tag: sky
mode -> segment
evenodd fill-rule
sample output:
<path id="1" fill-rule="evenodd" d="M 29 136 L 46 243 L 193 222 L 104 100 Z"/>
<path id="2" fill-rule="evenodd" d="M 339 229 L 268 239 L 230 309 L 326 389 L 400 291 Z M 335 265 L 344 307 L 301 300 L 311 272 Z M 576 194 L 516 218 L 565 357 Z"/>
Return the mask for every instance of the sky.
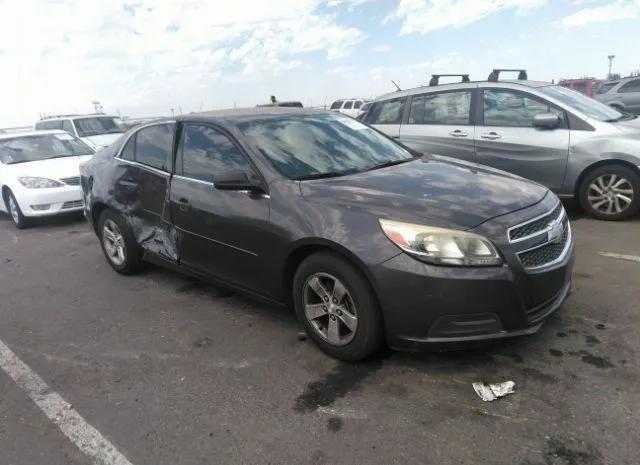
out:
<path id="1" fill-rule="evenodd" d="M 100 101 L 104 111 L 134 117 L 169 115 L 197 111 L 267 103 L 272 94 L 280 100 L 299 100 L 306 106 L 328 105 L 340 97 L 371 98 L 394 90 L 391 78 L 404 89 L 427 84 L 432 73 L 469 73 L 472 79 L 485 79 L 493 68 L 527 68 L 530 79 L 547 80 L 585 76 L 605 77 L 608 69 L 608 55 L 614 54 L 613 71 L 624 75 L 640 67 L 636 34 L 640 20 L 640 0 L 137 0 L 0 0 L 0 127 L 33 125 L 41 114 L 92 112 L 94 99 Z"/>

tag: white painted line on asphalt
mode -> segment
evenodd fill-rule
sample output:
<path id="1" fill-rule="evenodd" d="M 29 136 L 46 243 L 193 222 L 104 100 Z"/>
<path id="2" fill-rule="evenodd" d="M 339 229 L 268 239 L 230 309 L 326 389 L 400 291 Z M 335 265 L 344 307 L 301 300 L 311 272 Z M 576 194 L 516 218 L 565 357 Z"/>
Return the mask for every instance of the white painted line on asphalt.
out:
<path id="1" fill-rule="evenodd" d="M 13 380 L 63 433 L 73 443 L 85 454 L 91 459 L 94 465 L 133 465 L 113 445 L 79 415 L 71 405 L 55 392 L 50 390 L 49 386 L 16 355 L 4 342 L 0 339 L 0 368 L 8 374 Z"/>
<path id="2" fill-rule="evenodd" d="M 351 408 L 333 408 L 321 406 L 317 407 L 317 412 L 322 414 L 350 419 L 367 419 L 368 415 L 364 412 L 359 411 Z"/>
<path id="3" fill-rule="evenodd" d="M 630 255 L 621 254 L 604 252 L 599 252 L 598 251 L 599 255 L 610 258 L 619 259 L 637 262 L 640 262 L 640 256 Z"/>

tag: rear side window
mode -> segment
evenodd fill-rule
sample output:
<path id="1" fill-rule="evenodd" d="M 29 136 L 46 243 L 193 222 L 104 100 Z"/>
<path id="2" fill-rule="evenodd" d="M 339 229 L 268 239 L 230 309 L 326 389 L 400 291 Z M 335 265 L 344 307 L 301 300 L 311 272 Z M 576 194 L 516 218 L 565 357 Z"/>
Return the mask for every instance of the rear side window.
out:
<path id="1" fill-rule="evenodd" d="M 210 127 L 192 124 L 188 124 L 184 132 L 181 152 L 182 158 L 182 175 L 189 178 L 213 183 L 217 175 L 231 171 L 247 169 L 249 165 L 243 154 L 226 135 Z"/>
<path id="2" fill-rule="evenodd" d="M 470 124 L 471 91 L 457 91 L 455 92 L 432 93 L 414 97 L 412 101 L 410 111 L 408 124 L 453 125 L 466 125 Z"/>
<path id="3" fill-rule="evenodd" d="M 58 129 L 59 130 L 63 129 L 63 124 L 62 120 L 54 120 L 50 121 L 43 121 L 36 123 L 35 129 L 39 130 L 54 130 Z"/>
<path id="4" fill-rule="evenodd" d="M 640 92 L 640 79 L 636 79 L 629 81 L 623 85 L 619 88 L 618 93 L 633 93 Z"/>
<path id="5" fill-rule="evenodd" d="M 135 161 L 148 166 L 165 171 L 168 171 L 171 159 L 173 140 L 174 124 L 160 124 L 144 128 L 137 132 L 135 138 Z"/>
<path id="6" fill-rule="evenodd" d="M 353 101 L 347 101 L 344 106 L 344 109 L 348 110 L 353 108 Z"/>
<path id="7" fill-rule="evenodd" d="M 342 100 L 338 100 L 333 103 L 330 108 L 332 110 L 336 110 L 341 108 L 343 103 L 343 101 Z"/>
<path id="8" fill-rule="evenodd" d="M 354 109 L 360 109 L 363 103 L 362 101 L 356 101 L 354 107 Z"/>
<path id="9" fill-rule="evenodd" d="M 402 117 L 406 101 L 406 98 L 400 98 L 391 100 L 374 103 L 368 113 L 367 122 L 372 125 L 379 124 L 400 124 L 402 120 Z"/>

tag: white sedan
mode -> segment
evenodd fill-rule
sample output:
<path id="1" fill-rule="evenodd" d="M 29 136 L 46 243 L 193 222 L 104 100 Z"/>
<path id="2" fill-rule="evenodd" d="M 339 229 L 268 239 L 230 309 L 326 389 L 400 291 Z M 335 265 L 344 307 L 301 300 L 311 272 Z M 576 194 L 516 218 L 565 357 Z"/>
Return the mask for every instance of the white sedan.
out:
<path id="1" fill-rule="evenodd" d="M 47 216 L 76 211 L 82 211 L 83 205 L 79 168 L 81 163 L 89 160 L 94 155 L 94 150 L 79 139 L 64 131 L 58 130 L 0 134 L 0 186 L 2 197 L 0 204 L 0 211 L 8 213 L 17 227 L 21 229 L 28 226 L 30 218 Z"/>

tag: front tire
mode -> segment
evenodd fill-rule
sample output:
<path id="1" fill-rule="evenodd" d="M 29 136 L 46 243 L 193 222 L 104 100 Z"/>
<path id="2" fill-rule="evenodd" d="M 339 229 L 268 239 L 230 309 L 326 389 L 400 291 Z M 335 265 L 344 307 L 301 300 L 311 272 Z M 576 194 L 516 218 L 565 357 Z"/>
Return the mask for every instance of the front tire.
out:
<path id="1" fill-rule="evenodd" d="M 295 274 L 293 282 L 293 299 L 296 312 L 308 335 L 324 352 L 337 359 L 350 362 L 362 361 L 371 355 L 380 348 L 384 339 L 383 322 L 377 299 L 366 278 L 350 262 L 335 254 L 328 252 L 320 252 L 310 256 L 301 263 Z"/>
<path id="2" fill-rule="evenodd" d="M 595 218 L 610 221 L 620 221 L 629 219 L 640 211 L 640 175 L 633 169 L 619 165 L 605 165 L 595 169 L 586 176 L 582 183 L 579 196 L 581 204 L 585 211 Z"/>
<path id="3" fill-rule="evenodd" d="M 10 215 L 15 226 L 19 229 L 24 229 L 28 227 L 29 223 L 28 219 L 24 216 L 16 199 L 12 191 L 8 190 L 6 196 L 5 203 L 7 210 Z"/>
<path id="4" fill-rule="evenodd" d="M 125 275 L 131 275 L 137 273 L 141 268 L 142 263 L 140 255 L 140 249 L 131 231 L 122 217 L 112 210 L 107 209 L 103 211 L 99 219 L 98 228 L 100 240 L 103 252 L 108 262 L 113 269 L 119 273 Z"/>

